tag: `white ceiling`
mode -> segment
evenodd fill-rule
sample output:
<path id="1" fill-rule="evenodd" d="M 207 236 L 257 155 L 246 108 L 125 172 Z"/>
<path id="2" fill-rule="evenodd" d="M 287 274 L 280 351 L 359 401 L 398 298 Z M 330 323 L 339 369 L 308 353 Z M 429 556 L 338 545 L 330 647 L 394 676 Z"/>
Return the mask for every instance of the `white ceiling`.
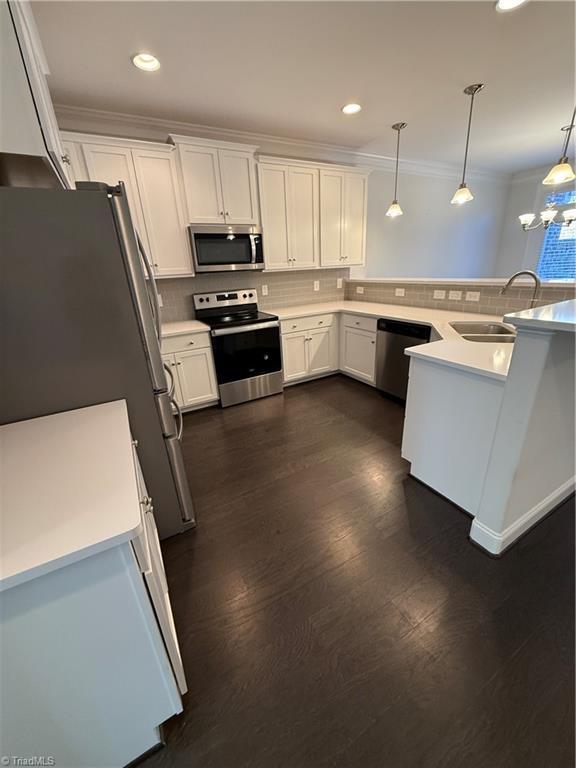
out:
<path id="1" fill-rule="evenodd" d="M 512 172 L 548 163 L 558 157 L 563 136 L 559 129 L 569 121 L 574 98 L 574 6 L 572 2 L 532 2 L 509 14 L 495 13 L 493 2 L 141 2 L 55 2 L 44 0 L 32 4 L 51 71 L 49 83 L 55 103 L 128 113 L 338 145 L 389 156 L 393 154 L 395 137 L 389 125 L 403 119 L 409 125 L 402 135 L 404 157 L 455 164 L 461 163 L 469 100 L 461 92 L 468 83 L 486 82 L 485 90 L 477 96 L 469 165 L 477 169 Z M 145 73 L 133 68 L 129 56 L 140 49 L 153 52 L 163 64 L 157 73 Z M 352 100 L 365 107 L 359 115 L 346 117 L 339 108 Z"/>

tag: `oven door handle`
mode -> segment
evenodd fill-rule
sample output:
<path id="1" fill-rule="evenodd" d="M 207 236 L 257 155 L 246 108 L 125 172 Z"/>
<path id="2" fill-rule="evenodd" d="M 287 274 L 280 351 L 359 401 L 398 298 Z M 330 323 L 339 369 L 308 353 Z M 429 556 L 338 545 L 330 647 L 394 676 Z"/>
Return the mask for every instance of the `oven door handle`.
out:
<path id="1" fill-rule="evenodd" d="M 216 329 L 211 331 L 211 335 L 214 337 L 228 335 L 239 334 L 245 332 L 277 327 L 280 325 L 278 321 L 269 321 L 271 322 L 266 322 L 249 325 L 247 325 L 231 328 Z"/>

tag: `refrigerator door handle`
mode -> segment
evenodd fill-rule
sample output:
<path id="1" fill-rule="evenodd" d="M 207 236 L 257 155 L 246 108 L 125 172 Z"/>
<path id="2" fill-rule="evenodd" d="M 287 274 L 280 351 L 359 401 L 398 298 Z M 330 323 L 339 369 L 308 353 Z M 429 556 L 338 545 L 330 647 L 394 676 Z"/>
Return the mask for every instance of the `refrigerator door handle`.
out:
<path id="1" fill-rule="evenodd" d="M 178 426 L 177 437 L 180 442 L 182 437 L 183 431 L 183 415 L 180 407 L 176 400 L 171 396 L 171 405 L 175 408 L 178 419 Z"/>
<path id="2" fill-rule="evenodd" d="M 161 332 L 160 309 L 159 296 L 156 282 L 153 270 L 148 258 L 140 237 L 136 230 L 136 235 L 138 247 L 152 290 L 152 312 L 159 344 L 161 340 Z"/>
<path id="3" fill-rule="evenodd" d="M 173 399 L 175 390 L 175 383 L 174 376 L 168 364 L 164 363 L 164 369 L 168 375 L 169 379 L 169 390 L 168 394 L 169 394 L 171 400 Z"/>

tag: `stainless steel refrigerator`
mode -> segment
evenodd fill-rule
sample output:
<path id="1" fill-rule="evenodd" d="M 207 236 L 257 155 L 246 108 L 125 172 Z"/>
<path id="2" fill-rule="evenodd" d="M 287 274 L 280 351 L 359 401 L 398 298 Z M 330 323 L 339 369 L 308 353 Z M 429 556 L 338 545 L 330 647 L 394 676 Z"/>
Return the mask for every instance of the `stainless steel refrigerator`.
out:
<path id="1" fill-rule="evenodd" d="M 153 277 L 135 234 L 123 185 L 116 187 L 86 183 L 78 190 L 1 187 L 0 192 L 0 425 L 118 399 L 126 399 L 133 437 L 138 441 L 138 452 L 149 491 L 153 498 L 155 515 L 160 535 L 165 538 L 196 525 L 179 438 L 183 417 L 171 399 L 170 386 L 160 357 L 159 314 Z"/>

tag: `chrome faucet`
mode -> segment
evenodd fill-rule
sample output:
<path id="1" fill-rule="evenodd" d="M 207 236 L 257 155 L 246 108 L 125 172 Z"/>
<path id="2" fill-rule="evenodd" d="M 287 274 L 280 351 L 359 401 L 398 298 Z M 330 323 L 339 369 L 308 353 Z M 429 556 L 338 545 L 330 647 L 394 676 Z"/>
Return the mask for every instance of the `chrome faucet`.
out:
<path id="1" fill-rule="evenodd" d="M 530 277 L 534 280 L 534 289 L 530 305 L 531 309 L 534 307 L 538 293 L 541 287 L 541 281 L 537 274 L 531 270 L 520 270 L 512 275 L 507 282 L 505 286 L 501 289 L 500 294 L 501 295 L 505 294 L 507 290 L 511 285 L 519 276 L 526 275 Z"/>

